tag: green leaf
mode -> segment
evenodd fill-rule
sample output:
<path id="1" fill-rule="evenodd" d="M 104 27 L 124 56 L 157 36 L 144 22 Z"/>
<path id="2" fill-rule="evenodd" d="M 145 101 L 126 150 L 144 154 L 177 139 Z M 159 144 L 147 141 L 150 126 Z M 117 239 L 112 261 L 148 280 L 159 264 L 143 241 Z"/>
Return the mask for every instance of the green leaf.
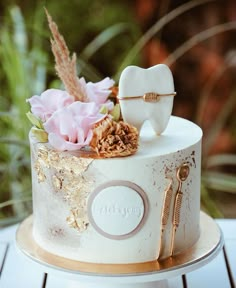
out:
<path id="1" fill-rule="evenodd" d="M 117 103 L 114 107 L 114 108 L 110 114 L 113 116 L 113 120 L 115 121 L 119 121 L 121 114 L 120 105 L 118 104 Z"/>
<path id="2" fill-rule="evenodd" d="M 14 43 L 16 46 L 18 51 L 20 51 L 20 53 L 24 53 L 27 51 L 28 41 L 25 28 L 25 23 L 23 17 L 23 16 L 19 7 L 15 5 L 9 10 L 12 20 L 12 22 L 14 26 L 14 31 L 13 35 Z"/>
<path id="3" fill-rule="evenodd" d="M 81 54 L 80 57 L 87 60 L 94 54 L 103 46 L 109 42 L 112 39 L 118 35 L 128 30 L 130 24 L 126 23 L 119 23 L 111 26 L 104 30 L 87 45 Z"/>
<path id="4" fill-rule="evenodd" d="M 183 4 L 171 11 L 160 19 L 142 36 L 132 48 L 126 56 L 125 58 L 118 69 L 117 73 L 114 78 L 117 80 L 122 70 L 129 65 L 133 64 L 133 61 L 138 54 L 152 37 L 160 31 L 163 27 L 182 14 L 192 9 L 197 6 L 204 4 L 208 2 L 215 1 L 213 0 L 194 0 Z"/>
<path id="5" fill-rule="evenodd" d="M 9 144 L 15 145 L 18 146 L 29 146 L 28 143 L 28 141 L 21 140 L 12 138 L 0 137 L 0 143 Z"/>
<path id="6" fill-rule="evenodd" d="M 0 117 L 10 117 L 15 116 L 10 112 L 0 112 Z"/>
<path id="7" fill-rule="evenodd" d="M 202 182 L 201 189 L 201 199 L 202 205 L 205 209 L 212 217 L 217 218 L 223 218 L 223 215 L 213 200 L 210 196 L 208 190 L 204 184 Z"/>
<path id="8" fill-rule="evenodd" d="M 207 157 L 206 166 L 207 168 L 221 166 L 227 165 L 227 166 L 231 165 L 236 166 L 236 155 L 232 154 L 218 154 L 220 155 L 215 155 L 209 156 Z"/>
<path id="9" fill-rule="evenodd" d="M 20 220 L 26 216 L 31 210 L 28 202 L 18 202 L 31 194 L 30 181 L 30 159 L 28 133 L 30 126 L 29 120 L 25 116 L 29 108 L 25 100 L 33 95 L 41 93 L 45 89 L 47 82 L 46 75 L 49 66 L 48 55 L 48 51 L 44 49 L 45 39 L 45 16 L 42 8 L 32 11 L 31 15 L 35 20 L 33 26 L 29 18 L 25 18 L 19 7 L 10 5 L 6 11 L 6 18 L 2 17 L 0 32 L 0 51 L 1 75 L 2 85 L 0 91 L 0 105 L 1 109 L 0 116 L 0 129 L 1 133 L 0 142 L 1 146 L 0 180 L 1 180 L 0 191 L 0 202 L 4 202 L 8 199 L 13 201 L 11 205 L 3 207 L 0 211 L 0 218 L 9 217 L 0 221 L 0 225 L 6 225 Z M 42 129 L 42 124 L 39 119 L 34 119 L 32 122 Z M 45 141 L 45 134 L 41 131 L 41 137 Z M 31 115 L 26 115 L 32 119 Z"/>
<path id="10" fill-rule="evenodd" d="M 82 75 L 87 79 L 90 79 L 90 81 L 95 82 L 97 82 L 101 80 L 101 79 L 105 77 L 91 64 L 87 61 L 86 61 L 81 58 L 77 58 L 77 71 L 79 76 Z"/>
<path id="11" fill-rule="evenodd" d="M 42 122 L 42 121 L 29 111 L 29 112 L 26 113 L 26 115 L 31 123 L 36 127 L 43 130 L 44 128 Z"/>
<path id="12" fill-rule="evenodd" d="M 32 133 L 36 138 L 39 142 L 48 142 L 48 134 L 45 130 L 36 128 L 37 127 L 33 127 L 31 131 Z"/>
<path id="13" fill-rule="evenodd" d="M 29 213 L 26 212 L 22 215 L 21 215 L 10 217 L 9 216 L 3 219 L 0 219 L 0 227 L 4 227 L 6 226 L 13 225 L 20 222 L 25 219 L 28 215 Z"/>
<path id="14" fill-rule="evenodd" d="M 165 59 L 164 63 L 169 66 L 173 65 L 176 61 L 188 51 L 195 46 L 204 41 L 218 34 L 228 31 L 232 30 L 236 30 L 236 21 L 232 21 L 230 22 L 225 23 L 217 25 L 216 25 L 197 34 L 192 37 L 185 42 L 181 45 Z"/>
<path id="15" fill-rule="evenodd" d="M 233 90 L 230 95 L 226 102 L 222 108 L 219 114 L 211 127 L 208 132 L 207 137 L 205 137 L 205 141 L 203 144 L 203 152 L 206 156 L 214 143 L 217 137 L 227 121 L 229 116 L 234 110 L 234 109 L 236 102 L 236 90 Z M 236 26 L 236 21 L 235 24 Z"/>
<path id="16" fill-rule="evenodd" d="M 221 172 L 204 172 L 202 176 L 202 180 L 204 181 L 207 188 L 217 191 L 220 191 L 232 193 L 236 193 L 236 176 L 228 174 Z"/>
<path id="17" fill-rule="evenodd" d="M 99 113 L 100 112 L 102 114 L 107 114 L 108 113 L 108 109 L 107 106 L 103 105 L 100 109 Z"/>

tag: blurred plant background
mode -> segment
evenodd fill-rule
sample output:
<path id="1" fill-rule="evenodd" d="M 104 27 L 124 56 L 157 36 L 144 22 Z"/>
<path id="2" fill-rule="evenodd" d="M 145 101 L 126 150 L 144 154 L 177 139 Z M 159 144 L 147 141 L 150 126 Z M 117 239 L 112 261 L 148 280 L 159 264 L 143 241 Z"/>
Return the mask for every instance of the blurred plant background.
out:
<path id="1" fill-rule="evenodd" d="M 50 87 L 57 88 L 61 85 L 54 72 L 54 60 L 50 50 L 49 33 L 43 8 L 46 7 L 57 23 L 71 51 L 76 51 L 78 59 L 78 74 L 93 82 L 98 81 L 106 76 L 110 76 L 118 82 L 120 73 L 124 67 L 132 64 L 147 67 L 160 63 L 165 63 L 169 65 L 174 75 L 176 90 L 179 94 L 175 99 L 173 114 L 193 121 L 200 125 L 204 131 L 202 171 L 202 208 L 214 217 L 236 217 L 236 80 L 236 0 L 217 1 L 211 0 L 176 1 L 160 0 L 98 0 L 44 1 L 16 0 L 6 1 L 0 0 L 0 204 L 0 226 L 18 222 L 31 212 L 31 196 L 30 157 L 28 139 L 29 124 L 25 114 L 29 109 L 26 99 Z"/>

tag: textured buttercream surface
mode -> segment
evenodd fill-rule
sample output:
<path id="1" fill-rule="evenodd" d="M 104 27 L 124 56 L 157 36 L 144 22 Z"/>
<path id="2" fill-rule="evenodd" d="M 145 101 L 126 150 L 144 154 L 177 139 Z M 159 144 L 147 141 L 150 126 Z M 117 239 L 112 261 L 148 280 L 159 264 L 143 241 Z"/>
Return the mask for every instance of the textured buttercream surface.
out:
<path id="1" fill-rule="evenodd" d="M 170 154 L 189 147 L 190 146 L 195 144 L 201 140 L 202 134 L 202 130 L 195 124 L 185 119 L 173 116 L 172 116 L 165 131 L 159 136 L 155 134 L 148 121 L 144 124 L 141 131 L 140 140 L 140 144 L 138 152 L 132 157 L 144 157 L 161 156 Z"/>
<path id="2" fill-rule="evenodd" d="M 190 169 L 189 174 L 181 189 L 183 194 L 180 213 L 180 223 L 175 234 L 174 253 L 178 253 L 194 244 L 199 236 L 200 194 L 201 144 L 202 131 L 198 126 L 186 120 L 172 116 L 167 128 L 161 136 L 157 136 L 149 124 L 145 123 L 141 131 L 139 150 L 135 155 L 123 158 L 105 159 L 84 159 L 67 152 L 60 153 L 53 150 L 46 144 L 34 142 L 31 138 L 34 223 L 33 232 L 36 242 L 45 249 L 55 254 L 80 261 L 99 263 L 134 263 L 150 261 L 157 259 L 161 250 L 162 257 L 170 256 L 174 200 L 179 184 L 176 174 L 178 167 L 184 163 L 188 163 Z M 109 195 L 109 186 L 113 183 L 120 183 L 117 189 L 123 194 L 136 185 L 142 191 L 140 198 L 145 193 L 145 200 L 140 209 L 146 209 L 141 213 L 137 213 L 137 207 L 133 206 L 134 193 L 127 193 L 126 201 L 113 200 Z M 161 224 L 165 193 L 171 182 L 173 193 L 170 203 L 170 213 L 163 234 Z M 87 204 L 91 198 L 97 199 L 91 207 L 99 202 L 99 208 L 103 214 L 99 216 L 99 230 L 90 220 Z M 100 197 L 107 194 L 106 207 L 101 207 L 101 201 L 93 193 L 101 191 Z M 116 231 L 122 236 L 117 238 L 101 233 L 102 228 L 107 231 Z M 112 226 L 127 220 L 131 222 L 125 225 L 126 230 L 121 228 L 113 229 Z M 142 215 L 139 222 L 134 213 Z M 116 223 L 116 217 L 124 217 Z M 111 228 L 105 229 L 106 223 Z M 125 238 L 121 233 L 126 233 Z M 90 215 L 96 215 L 97 211 Z M 114 192 L 114 188 L 110 189 Z"/>

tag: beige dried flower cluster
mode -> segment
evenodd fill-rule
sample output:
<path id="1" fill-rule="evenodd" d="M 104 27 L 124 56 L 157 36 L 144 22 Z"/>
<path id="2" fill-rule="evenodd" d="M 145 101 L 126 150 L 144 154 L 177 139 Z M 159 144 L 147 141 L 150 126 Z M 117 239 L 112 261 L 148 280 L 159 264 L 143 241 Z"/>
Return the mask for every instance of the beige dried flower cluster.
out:
<path id="1" fill-rule="evenodd" d="M 55 67 L 57 73 L 59 77 L 62 81 L 68 93 L 73 96 L 78 100 L 82 102 L 86 102 L 87 98 L 86 94 L 82 86 L 79 81 L 77 74 L 76 65 L 76 54 L 74 53 L 70 59 L 70 54 L 64 39 L 62 35 L 59 33 L 58 28 L 55 22 L 53 22 L 52 18 L 45 8 L 50 30 L 53 36 L 51 40 L 52 51 L 54 55 L 56 64 Z"/>
<path id="2" fill-rule="evenodd" d="M 137 129 L 127 123 L 121 121 L 117 122 L 113 120 L 109 115 L 107 117 L 95 125 L 93 132 L 93 136 L 89 146 L 97 153 L 99 157 L 103 157 L 105 158 L 126 156 L 134 154 L 138 148 L 138 140 L 139 134 Z M 52 51 L 54 55 L 56 64 L 55 65 L 56 72 L 63 83 L 67 91 L 70 95 L 74 96 L 76 100 L 83 102 L 87 102 L 88 98 L 85 90 L 81 84 L 76 72 L 76 54 L 74 53 L 71 58 L 65 41 L 63 37 L 60 33 L 56 24 L 45 8 L 49 26 L 53 37 L 51 40 Z M 117 95 L 117 91 L 113 86 L 112 93 L 113 95 Z M 112 100 L 116 100 L 116 96 L 115 98 Z M 115 108 L 113 112 L 114 115 Z"/>
<path id="3" fill-rule="evenodd" d="M 128 124 L 122 121 L 117 122 L 113 121 L 110 117 L 107 117 L 98 123 L 97 123 L 93 130 L 93 137 L 90 143 L 90 146 L 99 156 L 107 158 L 111 157 L 115 157 L 128 156 L 133 154 L 137 151 L 138 147 L 138 138 L 139 136 L 138 131 L 135 127 Z"/>

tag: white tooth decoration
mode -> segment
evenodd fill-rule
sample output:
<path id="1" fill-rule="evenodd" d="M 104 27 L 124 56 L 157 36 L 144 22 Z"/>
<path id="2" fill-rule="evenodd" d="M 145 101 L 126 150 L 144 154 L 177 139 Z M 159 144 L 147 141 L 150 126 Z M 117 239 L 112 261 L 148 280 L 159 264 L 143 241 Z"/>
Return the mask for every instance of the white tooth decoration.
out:
<path id="1" fill-rule="evenodd" d="M 173 103 L 173 99 L 175 95 L 174 88 L 173 77 L 169 67 L 163 64 L 159 64 L 145 70 L 136 66 L 129 66 L 123 70 L 120 78 L 119 87 L 119 95 L 121 110 L 124 120 L 125 121 L 134 126 L 140 131 L 141 128 L 145 120 L 149 120 L 153 128 L 158 135 L 164 131 L 168 123 L 172 111 Z"/>

